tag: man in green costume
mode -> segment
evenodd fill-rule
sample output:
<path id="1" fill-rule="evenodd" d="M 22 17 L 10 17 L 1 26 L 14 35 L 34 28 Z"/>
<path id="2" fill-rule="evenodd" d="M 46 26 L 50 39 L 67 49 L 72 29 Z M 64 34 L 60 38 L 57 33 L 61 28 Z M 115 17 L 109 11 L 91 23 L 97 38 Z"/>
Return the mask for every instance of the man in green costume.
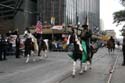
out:
<path id="1" fill-rule="evenodd" d="M 88 25 L 83 25 L 83 29 L 84 28 L 81 34 L 81 38 L 83 51 L 82 62 L 90 61 L 91 64 L 91 56 L 90 51 L 91 53 L 90 49 L 91 51 L 90 46 L 91 38 L 92 34 L 91 30 L 88 29 Z"/>
<path id="2" fill-rule="evenodd" d="M 89 42 L 90 44 L 91 33 L 89 29 L 88 30 L 88 25 L 84 25 L 83 28 L 84 28 L 81 34 L 81 42 L 82 46 L 78 45 L 76 39 L 78 39 L 77 35 L 76 35 L 74 30 L 71 31 L 74 32 L 70 35 L 68 39 L 69 43 L 69 44 L 73 44 L 73 49 L 71 54 L 68 55 L 75 61 L 78 59 L 81 59 L 82 63 L 84 63 L 91 58 L 89 58 L 90 49 Z M 80 52 L 81 51 L 77 48 L 79 48 L 82 47 L 82 51 Z"/>

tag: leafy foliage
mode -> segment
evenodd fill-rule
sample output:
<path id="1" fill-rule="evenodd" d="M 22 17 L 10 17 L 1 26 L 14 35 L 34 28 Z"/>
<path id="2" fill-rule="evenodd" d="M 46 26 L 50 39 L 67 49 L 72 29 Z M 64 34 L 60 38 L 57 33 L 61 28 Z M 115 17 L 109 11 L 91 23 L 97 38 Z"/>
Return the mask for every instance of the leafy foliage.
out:
<path id="1" fill-rule="evenodd" d="M 125 10 L 119 10 L 121 11 L 114 12 L 113 16 L 114 18 L 114 23 L 117 23 L 118 26 L 121 22 L 125 21 Z M 125 0 L 120 0 L 121 4 L 121 5 L 125 6 Z"/>
<path id="2" fill-rule="evenodd" d="M 118 23 L 119 24 L 121 22 L 125 21 L 125 10 L 122 10 L 118 11 L 113 14 L 114 18 L 114 23 Z"/>
<path id="3" fill-rule="evenodd" d="M 118 24 L 117 25 L 117 27 L 120 23 L 125 21 L 125 10 L 119 10 L 121 11 L 114 12 L 113 15 L 114 19 L 114 23 Z M 122 36 L 125 36 L 125 28 L 124 30 L 125 25 L 124 25 L 121 31 Z M 122 6 L 123 5 L 125 8 L 125 0 L 120 0 Z"/>

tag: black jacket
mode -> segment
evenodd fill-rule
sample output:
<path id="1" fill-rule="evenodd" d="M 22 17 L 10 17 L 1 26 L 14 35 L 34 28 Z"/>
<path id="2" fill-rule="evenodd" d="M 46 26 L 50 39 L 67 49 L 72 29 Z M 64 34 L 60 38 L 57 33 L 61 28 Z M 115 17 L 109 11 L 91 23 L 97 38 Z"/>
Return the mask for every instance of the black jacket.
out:
<path id="1" fill-rule="evenodd" d="M 123 39 L 123 43 L 122 48 L 123 52 L 125 52 L 125 36 Z"/>
<path id="2" fill-rule="evenodd" d="M 3 38 L 1 38 L 0 41 L 0 50 L 6 50 L 8 46 L 8 42 Z"/>

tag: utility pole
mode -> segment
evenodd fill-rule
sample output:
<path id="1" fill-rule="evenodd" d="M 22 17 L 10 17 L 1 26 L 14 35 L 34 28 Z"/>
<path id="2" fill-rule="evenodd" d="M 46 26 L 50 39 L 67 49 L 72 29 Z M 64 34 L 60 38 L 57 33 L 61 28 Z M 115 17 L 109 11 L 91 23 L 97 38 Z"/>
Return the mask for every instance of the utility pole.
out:
<path id="1" fill-rule="evenodd" d="M 77 9 L 77 0 L 76 1 L 76 26 L 78 24 L 78 20 Z"/>
<path id="2" fill-rule="evenodd" d="M 55 25 L 55 20 L 54 13 L 55 11 L 54 10 L 55 6 L 54 5 L 55 1 L 53 0 L 51 0 L 52 10 L 51 23 L 52 27 Z M 54 39 L 54 32 L 52 28 L 52 39 L 53 41 Z"/>
<path id="3" fill-rule="evenodd" d="M 76 21 L 77 33 L 78 35 L 78 17 L 77 6 L 77 0 L 76 1 Z"/>

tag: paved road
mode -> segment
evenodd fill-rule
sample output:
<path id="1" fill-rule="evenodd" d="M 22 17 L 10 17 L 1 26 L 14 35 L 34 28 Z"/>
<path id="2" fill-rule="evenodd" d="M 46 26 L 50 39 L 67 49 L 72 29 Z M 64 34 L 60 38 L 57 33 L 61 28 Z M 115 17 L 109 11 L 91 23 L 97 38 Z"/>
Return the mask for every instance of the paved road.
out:
<path id="1" fill-rule="evenodd" d="M 48 54 L 48 58 L 46 59 L 44 59 L 40 61 L 33 62 L 32 60 L 28 63 L 26 65 L 25 60 L 24 58 L 18 59 L 13 58 L 15 57 L 8 57 L 8 59 L 9 60 L 0 62 L 0 83 L 50 83 L 50 81 L 54 81 L 59 79 L 60 75 L 62 75 L 68 72 L 64 70 L 69 70 L 70 72 L 71 61 L 69 57 L 68 59 L 67 53 L 60 52 L 62 53 L 56 52 L 51 52 L 49 53 Z"/>
<path id="2" fill-rule="evenodd" d="M 108 83 L 108 79 L 110 74 L 110 70 L 113 68 L 111 67 L 115 61 L 117 55 L 121 55 L 121 52 L 116 50 L 114 54 L 114 55 L 109 56 L 107 53 L 107 49 L 100 49 L 98 53 L 97 53 L 95 58 L 94 56 L 95 60 L 94 58 L 93 61 L 92 70 L 88 70 L 87 72 L 83 73 L 83 75 L 76 74 L 78 75 L 74 78 L 73 78 L 70 76 L 66 78 L 59 82 L 62 83 Z M 116 76 L 116 74 L 112 80 L 113 82 L 110 83 L 124 83 L 119 80 L 115 81 L 117 80 L 115 80 Z M 121 61 L 121 60 L 122 59 L 118 60 Z M 125 81 L 123 82 L 125 83 Z M 98 57 L 100 58 L 97 58 Z M 120 74 L 119 75 L 120 77 Z"/>
<path id="3" fill-rule="evenodd" d="M 42 61 L 38 60 L 35 62 L 32 61 L 32 60 L 27 64 L 26 65 L 25 60 L 23 57 L 20 59 L 15 59 L 12 55 L 10 58 L 9 56 L 7 61 L 4 61 L 0 62 L 0 83 L 84 83 L 106 83 L 109 73 L 110 68 L 111 70 L 111 66 L 115 60 L 116 56 L 117 55 L 121 53 L 120 51 L 116 51 L 114 56 L 109 56 L 107 53 L 107 49 L 103 48 L 104 49 L 100 49 L 95 55 L 93 59 L 93 61 L 92 70 L 90 70 L 86 72 L 82 75 L 76 74 L 78 75 L 74 78 L 71 77 L 72 64 L 72 60 L 68 57 L 66 52 L 49 52 L 48 55 L 49 57 L 46 59 L 40 60 Z M 115 83 L 114 81 L 113 83 Z M 118 83 L 117 81 L 116 83 Z"/>

